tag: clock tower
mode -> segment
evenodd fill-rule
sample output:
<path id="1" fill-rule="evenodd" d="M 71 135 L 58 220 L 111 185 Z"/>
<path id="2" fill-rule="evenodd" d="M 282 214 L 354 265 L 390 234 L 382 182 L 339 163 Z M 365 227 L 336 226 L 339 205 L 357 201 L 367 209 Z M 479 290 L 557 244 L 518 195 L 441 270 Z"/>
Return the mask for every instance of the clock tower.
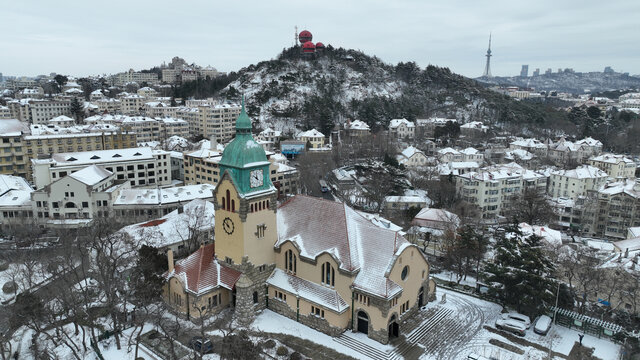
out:
<path id="1" fill-rule="evenodd" d="M 270 181 L 269 162 L 263 149 L 251 136 L 251 120 L 246 113 L 243 100 L 241 113 L 236 121 L 236 135 L 232 142 L 225 147 L 222 157 L 219 163 L 221 178 L 214 192 L 215 216 L 215 250 L 218 259 L 231 264 L 261 266 L 275 263 L 273 246 L 277 240 L 276 216 L 277 200 L 277 190 Z"/>

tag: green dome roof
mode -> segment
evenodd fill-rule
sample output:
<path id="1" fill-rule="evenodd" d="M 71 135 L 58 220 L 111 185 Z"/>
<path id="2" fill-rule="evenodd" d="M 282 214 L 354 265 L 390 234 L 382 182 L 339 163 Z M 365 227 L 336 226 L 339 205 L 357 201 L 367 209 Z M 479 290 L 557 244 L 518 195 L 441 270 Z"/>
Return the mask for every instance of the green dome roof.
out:
<path id="1" fill-rule="evenodd" d="M 224 150 L 222 157 L 220 161 L 220 165 L 237 168 L 251 167 L 252 165 L 259 165 L 255 163 L 268 161 L 264 149 L 253 138 L 251 134 L 251 120 L 247 114 L 244 107 L 244 98 L 241 112 L 236 121 L 236 137 Z"/>

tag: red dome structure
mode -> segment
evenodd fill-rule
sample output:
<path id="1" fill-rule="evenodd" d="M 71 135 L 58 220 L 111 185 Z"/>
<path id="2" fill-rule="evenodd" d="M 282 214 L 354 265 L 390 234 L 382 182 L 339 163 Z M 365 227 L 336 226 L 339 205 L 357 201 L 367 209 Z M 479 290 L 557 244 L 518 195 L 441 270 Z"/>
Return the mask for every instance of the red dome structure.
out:
<path id="1" fill-rule="evenodd" d="M 299 40 L 301 44 L 304 44 L 311 41 L 312 39 L 312 35 L 309 31 L 305 30 L 304 30 L 299 33 Z"/>
<path id="2" fill-rule="evenodd" d="M 321 51 L 325 49 L 325 45 L 321 42 L 317 42 L 315 45 L 316 52 L 317 51 Z"/>
<path id="3" fill-rule="evenodd" d="M 313 42 L 309 41 L 303 44 L 302 49 L 303 53 L 314 53 L 316 48 L 316 47 Z"/>

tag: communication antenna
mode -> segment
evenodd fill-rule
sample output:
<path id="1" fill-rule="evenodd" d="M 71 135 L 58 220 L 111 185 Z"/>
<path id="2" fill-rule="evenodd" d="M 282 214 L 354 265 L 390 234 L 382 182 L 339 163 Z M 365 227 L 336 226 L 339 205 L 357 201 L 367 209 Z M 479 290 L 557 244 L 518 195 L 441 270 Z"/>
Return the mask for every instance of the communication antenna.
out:
<path id="1" fill-rule="evenodd" d="M 297 43 L 298 39 L 298 29 L 297 25 L 293 28 L 295 29 L 294 32 L 294 37 L 293 46 L 295 47 Z"/>

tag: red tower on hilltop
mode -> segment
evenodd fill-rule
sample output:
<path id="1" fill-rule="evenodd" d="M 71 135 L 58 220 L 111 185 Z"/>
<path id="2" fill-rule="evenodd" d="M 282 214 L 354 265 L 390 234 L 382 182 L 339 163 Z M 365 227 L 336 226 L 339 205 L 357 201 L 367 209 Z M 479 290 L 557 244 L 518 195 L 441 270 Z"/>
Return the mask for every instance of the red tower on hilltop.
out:
<path id="1" fill-rule="evenodd" d="M 309 41 L 307 42 L 305 42 L 302 46 L 302 52 L 306 54 L 311 54 L 315 53 L 316 47 L 313 42 Z"/>
<path id="2" fill-rule="evenodd" d="M 312 35 L 309 31 L 305 30 L 304 30 L 299 33 L 299 39 L 300 43 L 304 45 L 306 43 L 311 41 L 312 39 Z"/>
<path id="3" fill-rule="evenodd" d="M 319 42 L 315 44 L 315 48 L 317 52 L 319 52 L 325 49 L 325 47 L 323 43 L 321 42 Z"/>

